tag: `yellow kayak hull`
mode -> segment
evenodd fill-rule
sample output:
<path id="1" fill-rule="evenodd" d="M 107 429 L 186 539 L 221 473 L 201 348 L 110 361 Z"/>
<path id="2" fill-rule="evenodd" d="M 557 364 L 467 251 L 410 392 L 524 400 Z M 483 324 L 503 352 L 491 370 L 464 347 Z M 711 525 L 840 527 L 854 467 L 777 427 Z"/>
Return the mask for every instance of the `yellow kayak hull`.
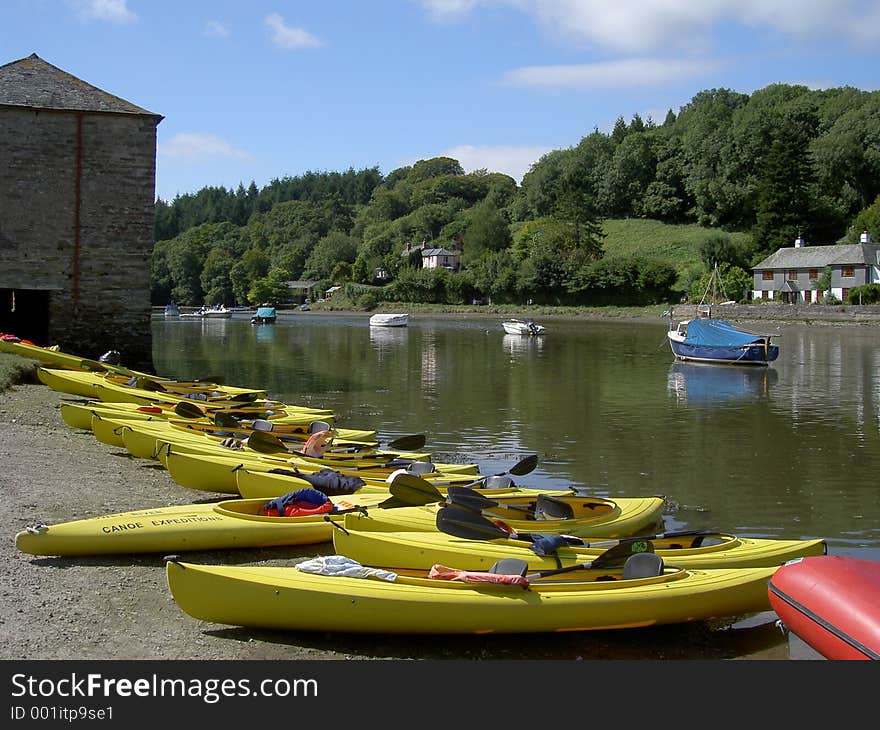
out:
<path id="1" fill-rule="evenodd" d="M 596 558 L 613 543 L 596 541 L 589 547 L 563 546 L 552 556 L 539 556 L 530 547 L 531 543 L 525 540 L 505 539 L 477 540 L 460 538 L 441 532 L 389 532 L 357 529 L 358 525 L 368 524 L 370 520 L 358 520 L 351 513 L 344 518 L 344 529 L 333 532 L 334 550 L 365 565 L 402 569 L 430 569 L 434 564 L 453 565 L 461 569 L 486 571 L 498 560 L 513 558 L 526 561 L 531 570 L 546 570 L 587 562 Z M 714 568 L 777 567 L 794 558 L 826 554 L 825 540 L 782 540 L 750 538 L 721 534 L 717 543 L 700 546 L 696 535 L 652 540 L 656 552 L 667 563 L 686 568 L 710 569 Z"/>
<path id="2" fill-rule="evenodd" d="M 295 460 L 256 455 L 216 447 L 210 450 L 198 449 L 188 450 L 184 444 L 177 444 L 168 449 L 159 449 L 159 460 L 164 465 L 173 481 L 181 486 L 202 491 L 232 494 L 242 494 L 238 478 L 240 472 L 246 469 L 255 475 L 245 488 L 248 497 L 274 497 L 291 490 L 284 488 L 284 480 L 272 480 L 268 482 L 259 479 L 259 474 L 274 469 L 292 470 L 294 466 L 302 472 L 311 474 L 327 467 L 342 474 L 358 476 L 369 484 L 387 489 L 386 480 L 392 470 L 354 470 Z M 437 478 L 447 480 L 460 478 L 465 484 L 473 475 L 446 471 L 437 471 Z M 460 466 L 456 465 L 434 464 L 438 470 Z M 129 431 L 123 437 L 129 438 Z"/>
<path id="3" fill-rule="evenodd" d="M 315 544 L 330 541 L 334 527 L 320 515 L 297 517 L 264 517 L 258 513 L 266 504 L 266 500 L 236 500 L 214 503 L 181 505 L 119 513 L 22 530 L 15 536 L 16 547 L 26 554 L 63 556 L 144 553 L 267 547 Z M 357 506 L 374 506 L 388 496 L 380 494 L 330 497 L 339 510 Z M 299 488 L 309 488 L 308 482 L 303 481 Z"/>
<path id="4" fill-rule="evenodd" d="M 542 520 L 512 519 L 510 515 L 515 514 L 515 510 L 493 508 L 482 513 L 490 519 L 500 519 L 515 530 L 521 532 L 540 532 L 592 538 L 608 538 L 629 537 L 662 525 L 662 515 L 666 500 L 661 496 L 648 496 L 636 498 L 619 498 L 611 499 L 586 497 L 578 499 L 580 504 L 596 505 L 594 509 L 587 509 L 573 518 L 557 520 Z M 440 505 L 426 505 L 418 507 L 406 507 L 369 514 L 352 523 L 353 528 L 373 531 L 400 532 L 436 531 L 436 517 Z M 503 504 L 525 504 L 534 499 L 537 492 L 516 495 L 495 495 L 490 498 Z"/>
<path id="5" fill-rule="evenodd" d="M 185 613 L 198 620 L 227 625 L 294 631 L 323 631 L 380 634 L 468 634 L 546 632 L 618 629 L 736 617 L 769 610 L 767 586 L 775 568 L 747 568 L 732 570 L 697 570 L 669 569 L 657 577 L 621 580 L 596 580 L 609 571 L 578 571 L 554 578 L 532 581 L 527 590 L 516 586 L 463 582 L 397 574 L 395 581 L 307 573 L 292 567 L 223 566 L 167 561 L 166 579 L 174 601 Z"/>

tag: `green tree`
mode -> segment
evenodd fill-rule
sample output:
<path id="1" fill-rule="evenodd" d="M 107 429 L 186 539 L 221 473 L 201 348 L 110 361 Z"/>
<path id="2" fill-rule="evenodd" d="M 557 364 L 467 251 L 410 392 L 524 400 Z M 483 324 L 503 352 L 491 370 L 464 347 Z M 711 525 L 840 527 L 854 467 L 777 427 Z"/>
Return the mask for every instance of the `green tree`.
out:
<path id="1" fill-rule="evenodd" d="M 332 231 L 317 242 L 306 262 L 303 274 L 306 279 L 321 279 L 330 278 L 335 267 L 342 262 L 353 263 L 357 256 L 357 241 L 341 231 Z"/>
<path id="2" fill-rule="evenodd" d="M 462 254 L 462 263 L 467 265 L 478 260 L 488 253 L 501 251 L 507 248 L 512 240 L 508 223 L 504 216 L 492 203 L 484 202 L 470 209 L 466 215 L 466 225 L 464 231 L 464 248 Z"/>
<path id="3" fill-rule="evenodd" d="M 809 135 L 816 122 L 815 115 L 806 114 L 793 116 L 782 121 L 777 136 L 772 143 L 763 164 L 760 181 L 758 185 L 758 208 L 756 224 L 752 230 L 752 236 L 760 253 L 765 255 L 782 247 L 791 245 L 801 231 L 809 238 L 812 232 L 813 208 L 809 187 L 814 178 L 812 165 L 808 152 Z"/>

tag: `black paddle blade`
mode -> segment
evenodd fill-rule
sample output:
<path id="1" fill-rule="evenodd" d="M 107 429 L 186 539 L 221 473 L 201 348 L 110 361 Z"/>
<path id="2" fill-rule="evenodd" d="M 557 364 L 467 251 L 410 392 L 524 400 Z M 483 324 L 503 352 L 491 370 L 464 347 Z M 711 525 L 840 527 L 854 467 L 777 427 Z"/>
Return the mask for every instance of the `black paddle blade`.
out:
<path id="1" fill-rule="evenodd" d="M 190 401 L 181 401 L 174 405 L 174 413 L 185 418 L 201 418 L 205 415 L 205 411 L 196 404 Z"/>
<path id="2" fill-rule="evenodd" d="M 286 446 L 277 437 L 266 431 L 252 431 L 247 440 L 247 446 L 252 449 L 261 453 L 271 454 L 282 453 L 290 453 Z"/>
<path id="3" fill-rule="evenodd" d="M 573 571 L 600 568 L 622 568 L 627 559 L 633 554 L 642 553 L 654 553 L 654 546 L 649 540 L 639 541 L 640 542 L 626 543 L 622 542 L 606 550 L 589 563 L 578 564 L 556 569 L 543 571 L 526 576 L 530 579 L 550 576 Z"/>
<path id="4" fill-rule="evenodd" d="M 435 487 L 425 480 L 417 476 L 403 473 L 396 476 L 389 486 L 390 494 L 409 505 L 416 506 L 443 501 L 444 495 Z"/>
<path id="5" fill-rule="evenodd" d="M 534 454 L 523 459 L 512 467 L 507 473 L 520 476 L 530 473 L 535 469 L 538 463 L 538 456 Z"/>
<path id="6" fill-rule="evenodd" d="M 441 508 L 438 512 L 436 518 L 436 526 L 440 531 L 453 536 L 471 540 L 488 540 L 500 538 L 508 539 L 510 535 L 503 529 L 481 515 L 468 509 L 452 505 Z"/>
<path id="7" fill-rule="evenodd" d="M 143 390 L 147 390 L 153 392 L 164 392 L 166 389 L 155 381 L 145 377 L 138 377 L 136 380 L 136 387 Z"/>
<path id="8" fill-rule="evenodd" d="M 451 504 L 457 505 L 478 511 L 498 506 L 498 502 L 490 499 L 480 494 L 475 490 L 468 487 L 460 486 L 448 486 L 446 500 Z"/>
<path id="9" fill-rule="evenodd" d="M 617 545 L 610 548 L 599 555 L 590 563 L 590 567 L 596 568 L 611 567 L 618 567 L 623 565 L 627 558 L 634 554 L 647 552 L 654 553 L 654 544 L 649 540 L 643 539 L 630 542 L 622 542 Z"/>
<path id="10" fill-rule="evenodd" d="M 426 437 L 422 434 L 415 434 L 413 435 L 403 436 L 391 441 L 387 444 L 387 448 L 402 451 L 415 451 L 423 448 L 426 442 Z"/>
<path id="11" fill-rule="evenodd" d="M 225 428 L 238 427 L 242 424 L 239 419 L 232 415 L 221 411 L 219 411 L 214 414 L 214 421 L 215 425 Z"/>

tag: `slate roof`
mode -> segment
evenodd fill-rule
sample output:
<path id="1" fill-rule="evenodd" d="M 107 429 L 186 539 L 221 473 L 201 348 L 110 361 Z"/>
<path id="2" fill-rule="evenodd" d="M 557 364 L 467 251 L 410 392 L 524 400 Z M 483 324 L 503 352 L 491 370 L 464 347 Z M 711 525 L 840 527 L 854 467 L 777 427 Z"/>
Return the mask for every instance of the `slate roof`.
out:
<path id="1" fill-rule="evenodd" d="M 845 245 L 810 246 L 781 248 L 755 266 L 752 270 L 777 269 L 822 268 L 826 266 L 857 265 L 877 265 L 880 261 L 880 244 L 849 244 Z"/>
<path id="2" fill-rule="evenodd" d="M 449 250 L 444 248 L 426 248 L 422 250 L 422 258 L 433 256 L 455 256 L 459 255 L 458 252 Z"/>
<path id="3" fill-rule="evenodd" d="M 149 116 L 162 120 L 162 116 L 146 110 L 87 83 L 45 61 L 34 53 L 25 58 L 0 66 L 0 106 L 11 106 L 69 111 L 97 112 Z"/>

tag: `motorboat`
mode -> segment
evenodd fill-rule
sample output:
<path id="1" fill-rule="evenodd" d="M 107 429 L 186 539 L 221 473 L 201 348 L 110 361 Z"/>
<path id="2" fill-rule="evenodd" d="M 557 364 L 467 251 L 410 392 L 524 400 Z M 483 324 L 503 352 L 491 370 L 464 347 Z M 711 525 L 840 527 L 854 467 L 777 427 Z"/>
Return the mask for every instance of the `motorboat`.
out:
<path id="1" fill-rule="evenodd" d="M 233 312 L 222 305 L 216 305 L 202 309 L 202 316 L 206 318 L 230 318 Z"/>
<path id="2" fill-rule="evenodd" d="M 275 323 L 277 315 L 275 308 L 270 306 L 262 306 L 257 308 L 256 313 L 252 316 L 250 320 L 252 324 L 266 324 Z"/>
<path id="3" fill-rule="evenodd" d="M 536 323 L 531 319 L 510 319 L 502 321 L 502 326 L 506 334 L 531 336 L 542 335 L 546 333 L 546 328 L 542 325 Z"/>
<path id="4" fill-rule="evenodd" d="M 370 326 L 383 327 L 406 327 L 408 324 L 408 314 L 404 313 L 380 313 L 371 316 L 369 322 Z"/>

